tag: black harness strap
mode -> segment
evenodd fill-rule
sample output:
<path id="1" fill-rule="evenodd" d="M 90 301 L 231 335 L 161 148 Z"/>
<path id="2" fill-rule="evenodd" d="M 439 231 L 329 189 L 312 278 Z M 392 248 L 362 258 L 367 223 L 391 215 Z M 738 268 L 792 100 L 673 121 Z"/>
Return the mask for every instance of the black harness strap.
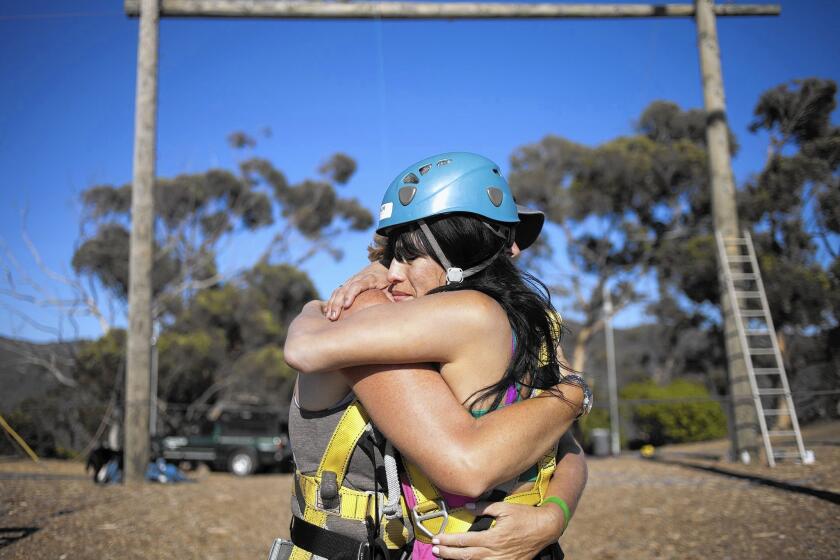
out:
<path id="1" fill-rule="evenodd" d="M 355 560 L 363 557 L 359 554 L 366 544 L 350 537 L 324 529 L 292 515 L 290 531 L 293 544 L 315 555 L 332 560 Z"/>
<path id="2" fill-rule="evenodd" d="M 373 547 L 368 543 L 317 526 L 292 515 L 291 529 L 291 540 L 294 545 L 315 555 L 332 560 L 389 560 L 389 558 L 399 558 L 402 554 L 402 550 L 391 550 L 387 549 L 381 539 L 377 539 Z"/>

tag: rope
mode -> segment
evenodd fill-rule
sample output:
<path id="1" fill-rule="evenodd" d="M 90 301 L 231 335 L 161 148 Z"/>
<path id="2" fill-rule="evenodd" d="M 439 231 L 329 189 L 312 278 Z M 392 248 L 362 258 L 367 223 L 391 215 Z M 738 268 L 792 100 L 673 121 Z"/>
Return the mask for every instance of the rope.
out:
<path id="1" fill-rule="evenodd" d="M 385 447 L 383 455 L 383 462 L 386 475 L 388 501 L 383 507 L 382 511 L 388 521 L 402 516 L 402 510 L 400 504 L 401 488 L 393 444 L 389 441 L 385 439 Z M 385 438 L 369 423 L 364 427 L 370 436 L 376 446 L 378 438 Z"/>
<path id="2" fill-rule="evenodd" d="M 394 448 L 391 442 L 387 440 L 383 459 L 385 470 L 388 489 L 387 491 L 388 501 L 383 508 L 383 512 L 388 521 L 402 517 L 402 510 L 400 504 L 401 489 L 396 460 L 394 456 Z"/>
<path id="3" fill-rule="evenodd" d="M 38 456 L 35 453 L 27 444 L 20 435 L 17 434 L 5 420 L 1 414 L 0 417 L 0 427 L 3 427 L 4 429 L 20 446 L 29 456 L 36 464 L 39 460 Z"/>

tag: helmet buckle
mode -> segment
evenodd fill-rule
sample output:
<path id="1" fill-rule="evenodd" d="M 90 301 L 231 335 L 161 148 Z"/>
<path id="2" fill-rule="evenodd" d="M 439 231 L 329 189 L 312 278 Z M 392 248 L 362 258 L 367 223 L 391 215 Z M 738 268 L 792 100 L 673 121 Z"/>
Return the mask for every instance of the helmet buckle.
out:
<path id="1" fill-rule="evenodd" d="M 464 278 L 464 274 L 462 268 L 453 267 L 447 268 L 446 279 L 446 284 L 455 283 L 461 283 Z"/>

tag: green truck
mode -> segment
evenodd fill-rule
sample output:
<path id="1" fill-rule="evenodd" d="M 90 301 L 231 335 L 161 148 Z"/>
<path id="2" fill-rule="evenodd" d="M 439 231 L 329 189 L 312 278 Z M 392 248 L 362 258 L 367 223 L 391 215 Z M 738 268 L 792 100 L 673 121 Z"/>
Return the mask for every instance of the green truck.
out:
<path id="1" fill-rule="evenodd" d="M 159 455 L 171 462 L 188 462 L 194 465 L 205 463 L 213 470 L 226 470 L 238 476 L 246 476 L 261 470 L 278 469 L 289 470 L 293 469 L 292 457 L 288 434 L 288 413 L 277 411 L 237 409 L 224 411 L 214 420 L 205 420 L 200 426 L 194 426 L 183 435 L 176 434 L 160 438 L 158 451 Z"/>

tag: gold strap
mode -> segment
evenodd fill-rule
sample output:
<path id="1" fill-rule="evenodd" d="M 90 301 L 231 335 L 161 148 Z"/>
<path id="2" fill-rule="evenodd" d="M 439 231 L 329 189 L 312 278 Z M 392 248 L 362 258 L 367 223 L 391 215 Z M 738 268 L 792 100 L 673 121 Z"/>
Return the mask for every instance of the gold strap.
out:
<path id="1" fill-rule="evenodd" d="M 359 440 L 362 436 L 369 421 L 368 415 L 358 400 L 354 400 L 345 411 L 336 428 L 327 446 L 317 471 L 316 476 L 320 479 L 324 471 L 330 471 L 336 474 L 338 487 L 341 487 L 352 454 Z"/>
<path id="2" fill-rule="evenodd" d="M 341 486 L 339 490 L 339 506 L 328 512 L 337 515 L 344 519 L 364 521 L 367 516 L 375 517 L 373 493 L 367 491 L 355 490 Z M 296 474 L 306 504 L 318 504 L 320 484 L 318 479 L 314 476 Z M 403 513 L 407 514 L 405 503 L 401 496 L 400 503 Z M 386 497 L 383 493 L 379 493 L 380 504 L 385 502 Z"/>

